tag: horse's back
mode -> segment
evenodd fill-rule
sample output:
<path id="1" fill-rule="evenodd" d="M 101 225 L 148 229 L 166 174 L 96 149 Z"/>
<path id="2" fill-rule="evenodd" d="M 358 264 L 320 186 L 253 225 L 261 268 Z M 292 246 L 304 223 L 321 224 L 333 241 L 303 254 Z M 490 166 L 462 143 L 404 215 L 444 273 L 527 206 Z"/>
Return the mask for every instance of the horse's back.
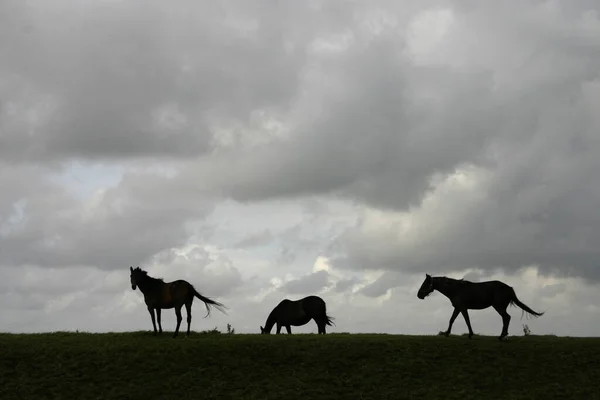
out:
<path id="1" fill-rule="evenodd" d="M 467 286 L 475 285 L 475 287 L 485 287 L 489 289 L 494 288 L 512 288 L 511 286 L 503 282 L 498 280 L 494 280 L 475 282 L 464 280 L 460 280 L 462 281 L 457 281 L 464 286 L 469 287 Z"/>
<path id="2" fill-rule="evenodd" d="M 291 323 L 294 325 L 298 324 L 302 325 L 308 322 L 312 318 L 316 316 L 320 316 L 325 313 L 326 306 L 324 300 L 318 296 L 312 295 L 297 300 L 283 299 L 276 307 L 277 312 L 279 313 L 280 319 L 288 321 L 295 321 Z"/>
<path id="3" fill-rule="evenodd" d="M 497 280 L 493 280 L 489 281 L 486 281 L 481 283 L 486 283 L 488 287 L 492 288 L 503 289 L 512 289 L 512 287 L 504 282 Z"/>
<path id="4" fill-rule="evenodd" d="M 284 307 L 288 305 L 290 305 L 295 302 L 293 301 L 288 299 L 284 299 L 275 307 L 277 308 Z"/>
<path id="5" fill-rule="evenodd" d="M 277 306 L 277 307 L 284 306 L 292 306 L 300 304 L 304 305 L 307 304 L 325 304 L 324 300 L 318 296 L 314 295 L 311 295 L 297 300 L 283 299 Z"/>
<path id="6" fill-rule="evenodd" d="M 300 300 L 299 301 L 306 303 L 325 304 L 325 302 L 321 297 L 314 295 L 309 295 L 311 296 L 307 296 Z"/>

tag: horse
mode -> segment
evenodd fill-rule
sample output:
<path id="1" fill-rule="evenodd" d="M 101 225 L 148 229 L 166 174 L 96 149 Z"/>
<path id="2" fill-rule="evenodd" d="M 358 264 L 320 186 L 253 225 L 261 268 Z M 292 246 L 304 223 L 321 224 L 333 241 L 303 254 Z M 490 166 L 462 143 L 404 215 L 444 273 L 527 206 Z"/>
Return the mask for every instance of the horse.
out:
<path id="1" fill-rule="evenodd" d="M 213 306 L 223 313 L 226 308 L 223 304 L 202 295 L 188 282 L 184 280 L 178 280 L 171 282 L 165 282 L 160 278 L 154 278 L 148 275 L 147 271 L 142 270 L 138 267 L 134 269 L 130 265 L 130 276 L 132 291 L 138 287 L 144 296 L 145 303 L 150 314 L 153 326 L 155 337 L 158 333 L 162 333 L 161 318 L 161 309 L 169 309 L 174 308 L 177 320 L 176 328 L 172 338 L 177 337 L 182 319 L 181 308 L 185 305 L 187 313 L 187 337 L 190 333 L 191 315 L 191 308 L 195 296 L 205 303 L 207 314 L 205 318 L 210 314 L 210 306 Z M 158 321 L 159 331 L 157 332 L 154 310 Z"/>
<path id="2" fill-rule="evenodd" d="M 326 304 L 324 300 L 317 296 L 309 296 L 295 301 L 287 299 L 282 300 L 271 312 L 266 320 L 265 327 L 260 326 L 261 334 L 270 334 L 273 325 L 277 324 L 277 329 L 276 333 L 279 334 L 282 326 L 286 328 L 288 334 L 291 334 L 291 326 L 301 326 L 307 324 L 312 318 L 316 322 L 318 329 L 318 334 L 326 334 L 326 325 L 332 326 L 334 318 L 327 315 L 326 310 Z"/>
<path id="3" fill-rule="evenodd" d="M 463 279 L 459 280 L 446 277 L 433 277 L 427 274 L 417 294 L 418 298 L 422 300 L 436 290 L 446 296 L 454 306 L 454 310 L 450 319 L 448 328 L 444 334 L 447 338 L 450 334 L 452 326 L 459 312 L 463 315 L 469 331 L 469 340 L 473 335 L 468 310 L 480 310 L 492 307 L 502 316 L 503 328 L 497 340 L 501 340 L 508 335 L 508 328 L 511 318 L 506 310 L 509 305 L 517 305 L 524 311 L 536 318 L 545 314 L 533 310 L 518 299 L 512 287 L 500 281 L 469 282 Z"/>

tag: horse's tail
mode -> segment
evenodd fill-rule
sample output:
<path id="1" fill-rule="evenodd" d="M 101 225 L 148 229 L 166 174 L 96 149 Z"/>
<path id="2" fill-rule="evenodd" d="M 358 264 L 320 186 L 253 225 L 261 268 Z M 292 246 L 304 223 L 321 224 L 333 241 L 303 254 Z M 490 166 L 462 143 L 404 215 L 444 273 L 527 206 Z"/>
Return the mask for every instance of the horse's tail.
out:
<path id="1" fill-rule="evenodd" d="M 327 315 L 326 313 L 325 317 L 326 319 L 326 325 L 333 326 L 331 325 L 335 325 L 336 324 L 332 321 L 336 318 Z"/>
<path id="2" fill-rule="evenodd" d="M 319 298 L 322 305 L 322 310 L 325 321 L 325 324 L 329 326 L 336 325 L 332 322 L 335 318 L 328 315 L 327 314 L 327 308 L 326 304 L 323 300 Z"/>
<path id="3" fill-rule="evenodd" d="M 207 314 L 205 318 L 210 315 L 211 309 L 210 311 L 210 306 L 213 306 L 221 312 L 226 315 L 228 314 L 223 310 L 228 308 L 227 307 L 221 303 L 211 299 L 202 295 L 192 286 L 192 289 L 195 297 L 196 297 L 205 303 L 205 306 L 207 310 Z"/>
<path id="4" fill-rule="evenodd" d="M 512 293 L 513 291 L 513 297 L 510 303 L 510 304 L 515 305 L 519 307 L 525 312 L 537 318 L 545 314 L 543 313 L 545 312 L 537 312 L 533 310 L 525 304 L 520 301 L 517 297 L 515 292 L 513 288 Z"/>

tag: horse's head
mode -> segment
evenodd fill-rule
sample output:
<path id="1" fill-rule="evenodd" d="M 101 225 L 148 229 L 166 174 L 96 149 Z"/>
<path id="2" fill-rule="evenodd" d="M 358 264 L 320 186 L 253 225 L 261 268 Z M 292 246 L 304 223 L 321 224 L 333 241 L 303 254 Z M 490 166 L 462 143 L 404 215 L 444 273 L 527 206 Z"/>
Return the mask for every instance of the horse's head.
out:
<path id="1" fill-rule="evenodd" d="M 269 332 L 264 328 L 262 327 L 264 326 L 260 326 L 261 334 L 269 334 Z"/>
<path id="2" fill-rule="evenodd" d="M 139 285 L 139 281 L 146 275 L 145 271 L 141 270 L 138 266 L 135 270 L 131 265 L 130 268 L 130 279 L 132 290 L 135 290 L 138 285 Z"/>
<path id="3" fill-rule="evenodd" d="M 432 276 L 428 275 L 427 273 L 425 279 L 423 282 L 417 294 L 417 297 L 422 300 L 423 299 L 432 293 L 434 289 L 434 284 Z"/>

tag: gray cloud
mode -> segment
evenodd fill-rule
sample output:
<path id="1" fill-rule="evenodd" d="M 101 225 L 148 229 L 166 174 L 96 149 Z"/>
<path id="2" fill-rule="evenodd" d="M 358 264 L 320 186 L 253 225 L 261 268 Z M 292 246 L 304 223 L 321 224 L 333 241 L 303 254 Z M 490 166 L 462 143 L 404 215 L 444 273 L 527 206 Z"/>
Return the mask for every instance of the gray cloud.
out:
<path id="1" fill-rule="evenodd" d="M 542 290 L 541 293 L 542 296 L 553 297 L 557 295 L 565 292 L 566 288 L 566 284 L 562 283 L 556 283 L 558 284 L 553 284 L 545 286 Z"/>
<path id="2" fill-rule="evenodd" d="M 335 291 L 341 293 L 343 293 L 350 289 L 355 285 L 361 283 L 361 280 L 357 278 L 353 277 L 346 279 L 342 279 L 337 282 L 335 286 Z"/>
<path id="3" fill-rule="evenodd" d="M 385 272 L 382 276 L 373 282 L 365 286 L 360 290 L 361 294 L 362 294 L 368 297 L 379 297 L 385 295 L 389 289 L 399 286 L 403 283 L 402 276 L 396 272 Z"/>
<path id="4" fill-rule="evenodd" d="M 329 276 L 328 272 L 324 270 L 319 270 L 321 271 L 314 272 L 288 282 L 283 287 L 283 291 L 290 294 L 316 294 L 329 284 Z"/>
<path id="5" fill-rule="evenodd" d="M 126 174 L 117 186 L 98 193 L 87 201 L 77 199 L 64 188 L 29 169 L 7 169 L 0 171 L 0 183 L 2 187 L 12 187 L 11 191 L 0 193 L 1 229 L 0 264 L 9 266 L 34 265 L 57 267 L 86 265 L 109 269 L 126 267 L 132 263 L 141 263 L 162 250 L 184 244 L 188 237 L 184 223 L 194 217 L 201 218 L 212 210 L 213 203 L 210 196 L 195 195 L 188 191 L 188 196 L 172 196 L 183 193 L 166 178 L 161 178 L 151 174 Z M 167 190 L 170 185 L 174 190 Z"/>
<path id="6" fill-rule="evenodd" d="M 202 160 L 182 178 L 202 180 L 210 189 L 241 201 L 257 201 L 268 198 L 334 194 L 382 210 L 411 211 L 420 207 L 425 196 L 434 190 L 434 180 L 475 165 L 487 174 L 480 184 L 481 199 L 447 199 L 447 219 L 461 215 L 410 248 L 397 245 L 393 227 L 384 234 L 363 233 L 361 225 L 341 236 L 335 248 L 343 253 L 336 265 L 359 268 L 449 271 L 473 268 L 517 270 L 527 265 L 539 265 L 543 274 L 574 275 L 597 279 L 599 253 L 594 244 L 600 237 L 600 226 L 593 215 L 600 198 L 593 188 L 600 165 L 597 161 L 600 121 L 594 116 L 599 91 L 600 44 L 593 34 L 600 31 L 599 19 L 585 9 L 587 3 L 577 3 L 564 18 L 551 6 L 531 5 L 520 17 L 500 25 L 497 18 L 515 11 L 504 6 L 478 7 L 474 10 L 455 9 L 454 24 L 444 40 L 440 57 L 422 61 L 410 54 L 411 42 L 392 29 L 369 41 L 362 41 L 368 34 L 354 29 L 349 50 L 322 63 L 321 73 L 329 79 L 329 84 L 307 88 L 321 100 L 311 116 L 299 122 L 288 140 L 244 152 L 222 153 Z M 210 166 L 217 166 L 218 174 L 206 174 Z M 465 40 L 471 46 L 466 53 Z"/>
<path id="7" fill-rule="evenodd" d="M 146 264 L 141 267 L 148 270 L 151 276 L 160 277 L 167 281 L 173 281 L 179 279 L 186 279 L 196 287 L 198 291 L 210 297 L 229 295 L 237 290 L 243 284 L 243 278 L 238 269 L 228 257 L 223 255 L 214 256 L 200 246 L 196 246 L 186 251 L 170 249 L 157 254 Z"/>
<path id="8" fill-rule="evenodd" d="M 259 232 L 250 235 L 237 242 L 233 247 L 246 248 L 257 247 L 267 245 L 271 243 L 274 239 L 272 233 L 266 229 Z"/>
<path id="9" fill-rule="evenodd" d="M 250 122 L 254 110 L 285 110 L 295 93 L 304 58 L 303 46 L 314 34 L 305 23 L 284 17 L 290 11 L 296 17 L 310 13 L 309 9 L 286 5 L 265 9 L 258 4 L 235 7 L 230 3 L 217 6 L 189 1 L 186 8 L 174 8 L 160 2 L 140 2 L 77 5 L 79 12 L 74 13 L 71 1 L 39 2 L 34 6 L 3 1 L 1 13 L 11 20 L 0 29 L 0 72 L 3 83 L 0 87 L 3 134 L 0 138 L 0 157 L 16 161 L 50 159 L 65 157 L 104 158 L 152 155 L 186 157 L 203 153 L 213 146 L 214 129 L 226 129 Z"/>

